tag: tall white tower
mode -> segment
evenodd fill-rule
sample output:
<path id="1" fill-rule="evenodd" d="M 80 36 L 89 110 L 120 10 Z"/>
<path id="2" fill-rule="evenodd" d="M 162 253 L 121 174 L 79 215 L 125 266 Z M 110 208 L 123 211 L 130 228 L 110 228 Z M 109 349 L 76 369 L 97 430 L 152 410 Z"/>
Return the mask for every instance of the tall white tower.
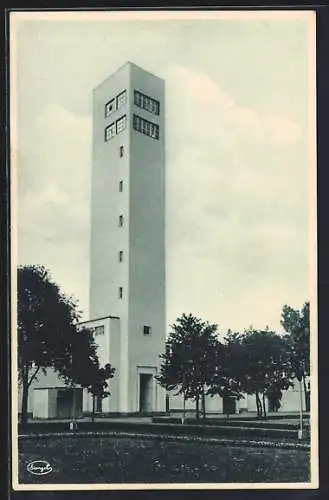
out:
<path id="1" fill-rule="evenodd" d="M 110 323 L 100 344 L 104 362 L 110 361 L 116 369 L 115 379 L 111 385 L 113 395 L 108 399 L 117 402 L 111 410 L 124 413 L 140 411 L 144 412 L 162 410 L 164 406 L 164 393 L 153 378 L 159 371 L 159 354 L 164 350 L 165 332 L 165 148 L 164 81 L 135 65 L 128 62 L 93 90 L 93 140 L 90 288 L 90 316 L 92 321 L 112 317 L 116 326 L 112 328 Z"/>

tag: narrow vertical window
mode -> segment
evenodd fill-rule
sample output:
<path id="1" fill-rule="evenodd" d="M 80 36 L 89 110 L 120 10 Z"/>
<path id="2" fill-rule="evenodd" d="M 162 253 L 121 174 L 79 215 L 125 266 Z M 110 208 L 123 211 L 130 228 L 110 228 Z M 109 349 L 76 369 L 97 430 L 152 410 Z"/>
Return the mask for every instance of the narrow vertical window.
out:
<path id="1" fill-rule="evenodd" d="M 116 98 L 116 102 L 117 108 L 118 109 L 125 104 L 126 104 L 127 98 L 127 93 L 125 89 L 124 91 L 119 94 Z"/>
<path id="2" fill-rule="evenodd" d="M 123 157 L 124 153 L 124 146 L 120 146 L 119 153 L 120 158 Z"/>
<path id="3" fill-rule="evenodd" d="M 106 142 L 115 136 L 115 123 L 111 123 L 110 125 L 106 127 L 104 133 L 104 138 Z"/>
<path id="4" fill-rule="evenodd" d="M 119 251 L 119 262 L 122 262 L 123 260 L 123 251 Z"/>
<path id="5" fill-rule="evenodd" d="M 150 335 L 151 333 L 151 327 L 147 325 L 144 325 L 143 330 L 143 334 L 146 335 Z"/>
<path id="6" fill-rule="evenodd" d="M 123 215 L 119 215 L 119 227 L 122 227 L 123 225 Z"/>
<path id="7" fill-rule="evenodd" d="M 121 181 L 123 180 L 119 181 L 119 192 L 122 192 L 123 190 L 123 181 Z"/>
<path id="8" fill-rule="evenodd" d="M 119 287 L 119 298 L 122 299 L 123 297 L 123 287 Z"/>
<path id="9" fill-rule="evenodd" d="M 127 120 L 126 115 L 124 115 L 116 121 L 116 133 L 118 134 L 124 130 L 125 130 L 127 122 Z"/>

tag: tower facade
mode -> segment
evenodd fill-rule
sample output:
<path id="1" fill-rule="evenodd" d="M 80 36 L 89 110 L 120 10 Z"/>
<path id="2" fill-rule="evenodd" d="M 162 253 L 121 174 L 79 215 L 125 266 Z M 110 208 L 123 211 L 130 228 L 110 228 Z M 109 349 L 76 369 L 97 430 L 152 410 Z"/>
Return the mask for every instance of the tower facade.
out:
<path id="1" fill-rule="evenodd" d="M 91 189 L 91 249 L 90 272 L 90 316 L 92 321 L 110 317 L 119 319 L 119 327 L 116 320 L 113 336 L 110 328 L 105 329 L 109 334 L 101 341 L 100 356 L 102 362 L 111 362 L 116 369 L 113 387 L 117 393 L 113 399 L 118 402 L 112 410 L 126 412 L 163 410 L 165 395 L 154 379 L 159 369 L 159 354 L 163 352 L 165 337 L 165 152 L 164 81 L 131 63 L 127 63 L 93 90 L 93 155 Z M 108 400 L 111 406 L 112 395 Z"/>

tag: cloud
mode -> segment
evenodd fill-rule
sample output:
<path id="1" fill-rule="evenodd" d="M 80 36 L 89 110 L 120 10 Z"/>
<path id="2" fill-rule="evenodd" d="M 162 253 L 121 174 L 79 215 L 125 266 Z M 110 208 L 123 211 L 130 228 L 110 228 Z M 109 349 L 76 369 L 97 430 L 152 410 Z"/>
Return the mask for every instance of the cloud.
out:
<path id="1" fill-rule="evenodd" d="M 214 321 L 220 321 L 222 310 L 224 324 L 229 327 L 248 325 L 249 317 L 253 315 L 261 322 L 269 315 L 269 323 L 276 316 L 276 326 L 279 320 L 281 303 L 293 300 L 294 293 L 301 297 L 307 288 L 307 189 L 307 170 L 304 157 L 298 163 L 296 153 L 301 137 L 300 127 L 287 116 L 266 114 L 236 103 L 233 97 L 221 91 L 220 87 L 207 76 L 178 66 L 171 66 L 166 76 L 167 94 L 167 140 L 169 144 L 167 171 L 167 204 L 168 208 L 167 229 L 168 255 L 167 277 L 168 291 L 168 313 L 170 320 L 182 310 L 195 308 Z M 229 301 L 235 302 L 239 317 L 233 314 L 229 323 L 229 311 L 235 312 Z M 260 299 L 270 302 L 260 307 Z"/>
<path id="2" fill-rule="evenodd" d="M 19 137 L 19 155 L 17 171 L 19 201 L 18 206 L 18 260 L 20 264 L 34 263 L 43 264 L 49 267 L 56 280 L 62 285 L 65 292 L 81 299 L 83 304 L 88 303 L 87 296 L 89 249 L 89 204 L 91 153 L 91 121 L 89 117 L 79 117 L 57 105 L 51 105 L 35 120 L 35 125 Z"/>
<path id="3" fill-rule="evenodd" d="M 164 72 L 167 96 L 166 101 L 167 163 L 166 168 L 167 202 L 167 318 L 170 323 L 182 312 L 190 311 L 219 324 L 224 328 L 243 328 L 256 321 L 262 326 L 278 324 L 281 304 L 302 300 L 307 288 L 307 202 L 307 178 L 301 129 L 288 115 L 266 113 L 249 107 L 224 91 L 207 74 L 170 63 Z M 18 180 L 19 196 L 19 262 L 45 263 L 66 292 L 79 298 L 87 318 L 88 310 L 90 213 L 91 118 L 74 112 L 63 105 L 74 91 L 74 86 L 67 86 L 65 99 L 49 105 L 28 124 L 28 115 L 19 122 Z M 140 53 L 153 38 L 149 35 L 137 46 Z M 81 74 L 81 80 L 86 83 L 86 76 Z"/>
<path id="4" fill-rule="evenodd" d="M 202 136 L 210 134 L 217 136 L 217 141 L 227 130 L 228 125 L 230 129 L 230 137 L 235 140 L 242 136 L 247 136 L 249 141 L 258 140 L 267 141 L 281 145 L 291 145 L 300 139 L 301 133 L 300 127 L 289 117 L 258 112 L 236 102 L 233 97 L 221 90 L 218 84 L 207 75 L 176 65 L 171 65 L 167 71 L 166 76 L 167 94 L 175 97 L 175 110 L 179 108 L 181 112 L 180 118 L 184 120 L 184 124 L 192 134 L 196 128 Z"/>

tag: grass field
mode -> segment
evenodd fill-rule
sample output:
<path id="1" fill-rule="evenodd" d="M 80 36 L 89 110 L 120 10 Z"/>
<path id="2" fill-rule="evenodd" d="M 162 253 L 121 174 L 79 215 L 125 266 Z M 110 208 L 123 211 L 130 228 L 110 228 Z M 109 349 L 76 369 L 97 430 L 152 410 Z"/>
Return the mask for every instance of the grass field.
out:
<path id="1" fill-rule="evenodd" d="M 107 436 L 105 437 L 53 437 L 19 440 L 19 483 L 184 483 L 208 482 L 212 483 L 273 482 L 309 482 L 310 457 L 308 451 L 302 450 L 271 448 L 260 448 L 229 446 L 199 442 L 178 442 L 146 438 L 119 437 Z M 52 472 L 43 476 L 31 475 L 27 470 L 27 464 L 34 460 L 46 460 L 52 465 Z"/>

